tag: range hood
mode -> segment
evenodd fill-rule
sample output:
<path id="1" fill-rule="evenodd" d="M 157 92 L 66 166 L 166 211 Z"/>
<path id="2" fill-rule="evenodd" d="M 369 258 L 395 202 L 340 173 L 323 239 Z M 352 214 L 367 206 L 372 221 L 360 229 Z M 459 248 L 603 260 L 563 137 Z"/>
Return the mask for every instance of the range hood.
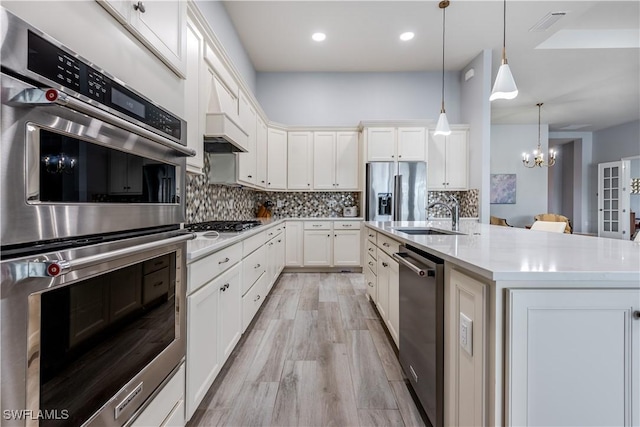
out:
<path id="1" fill-rule="evenodd" d="M 248 142 L 248 135 L 243 129 L 239 113 L 239 97 L 240 91 L 236 81 L 211 47 L 207 45 L 204 57 L 209 66 L 214 72 L 210 74 L 210 80 L 206 113 L 204 135 L 204 151 L 210 153 L 224 153 L 247 152 Z"/>
<path id="2" fill-rule="evenodd" d="M 225 113 L 207 113 L 206 116 L 204 140 L 204 151 L 210 153 L 222 153 L 245 152 L 247 151 L 246 147 L 248 142 L 248 136 L 246 132 L 240 128 L 240 126 Z"/>

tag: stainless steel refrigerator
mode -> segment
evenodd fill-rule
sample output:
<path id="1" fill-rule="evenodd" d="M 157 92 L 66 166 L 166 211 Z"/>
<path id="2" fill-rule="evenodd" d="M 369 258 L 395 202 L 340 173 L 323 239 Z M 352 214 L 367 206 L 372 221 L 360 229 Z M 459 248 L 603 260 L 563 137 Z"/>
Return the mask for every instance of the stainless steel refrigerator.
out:
<path id="1" fill-rule="evenodd" d="M 427 166 L 425 162 L 373 162 L 367 164 L 366 175 L 367 182 L 366 199 L 366 219 L 372 221 L 426 221 L 427 191 Z"/>

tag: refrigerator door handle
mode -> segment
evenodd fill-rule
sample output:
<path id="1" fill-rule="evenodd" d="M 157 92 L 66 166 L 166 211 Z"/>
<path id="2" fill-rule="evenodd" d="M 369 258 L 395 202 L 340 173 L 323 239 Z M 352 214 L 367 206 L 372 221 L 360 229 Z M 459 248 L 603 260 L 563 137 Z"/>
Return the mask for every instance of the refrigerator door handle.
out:
<path id="1" fill-rule="evenodd" d="M 401 217 L 401 204 L 402 200 L 401 199 L 402 195 L 401 191 L 402 175 L 394 175 L 394 192 L 393 201 L 394 205 L 393 210 L 393 221 L 398 221 L 402 220 Z"/>

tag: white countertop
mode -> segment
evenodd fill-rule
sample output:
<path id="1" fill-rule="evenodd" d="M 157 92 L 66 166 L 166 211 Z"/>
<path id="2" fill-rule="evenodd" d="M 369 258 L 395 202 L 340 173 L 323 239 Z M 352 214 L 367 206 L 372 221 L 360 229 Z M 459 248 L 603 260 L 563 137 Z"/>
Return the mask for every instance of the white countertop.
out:
<path id="1" fill-rule="evenodd" d="M 526 280 L 545 281 L 589 281 L 636 282 L 640 288 L 640 244 L 629 241 L 578 235 L 554 233 L 509 227 L 494 226 L 473 221 L 460 221 L 460 231 L 466 235 L 409 235 L 393 229 L 400 227 L 431 227 L 450 230 L 451 221 L 424 221 L 422 222 L 365 222 L 365 225 L 403 242 L 413 245 L 443 259 L 495 281 L 501 280 L 518 281 Z"/>
<path id="2" fill-rule="evenodd" d="M 363 217 L 293 217 L 295 218 L 267 219 L 257 219 L 264 223 L 262 226 L 255 227 L 242 232 L 231 232 L 219 233 L 218 237 L 209 238 L 205 236 L 208 232 L 203 232 L 195 233 L 197 237 L 187 242 L 187 263 L 191 263 L 195 260 L 241 241 L 268 228 L 282 223 L 286 221 L 363 221 Z"/>

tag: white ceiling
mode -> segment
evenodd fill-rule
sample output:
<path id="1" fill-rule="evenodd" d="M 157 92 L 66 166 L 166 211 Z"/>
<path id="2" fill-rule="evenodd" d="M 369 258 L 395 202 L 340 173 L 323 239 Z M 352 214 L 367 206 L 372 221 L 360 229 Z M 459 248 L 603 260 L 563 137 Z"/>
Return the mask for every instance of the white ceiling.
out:
<path id="1" fill-rule="evenodd" d="M 631 44 L 640 45 L 640 1 L 524 1 L 510 0 L 507 4 L 507 56 L 519 90 L 518 98 L 510 101 L 493 101 L 491 122 L 499 124 L 537 123 L 537 102 L 544 102 L 541 119 L 555 131 L 571 125 L 589 125 L 577 131 L 595 131 L 640 118 L 640 48 L 587 48 L 535 49 L 560 30 L 631 30 Z M 236 1 L 225 1 L 226 9 L 257 72 L 310 71 L 363 72 L 388 71 L 436 71 L 441 69 L 442 13 L 436 0 L 416 1 Z M 446 69 L 459 71 L 484 49 L 492 49 L 494 74 L 500 64 L 502 42 L 503 1 L 452 0 L 446 11 Z M 544 32 L 529 32 L 530 28 L 548 12 L 567 11 L 567 15 Z M 313 42 L 309 36 L 316 31 L 326 32 L 328 38 L 322 43 Z M 415 31 L 415 39 L 402 43 L 398 35 L 405 31 Z M 591 43 L 603 39 L 602 33 L 585 38 L 586 32 L 576 39 Z"/>

